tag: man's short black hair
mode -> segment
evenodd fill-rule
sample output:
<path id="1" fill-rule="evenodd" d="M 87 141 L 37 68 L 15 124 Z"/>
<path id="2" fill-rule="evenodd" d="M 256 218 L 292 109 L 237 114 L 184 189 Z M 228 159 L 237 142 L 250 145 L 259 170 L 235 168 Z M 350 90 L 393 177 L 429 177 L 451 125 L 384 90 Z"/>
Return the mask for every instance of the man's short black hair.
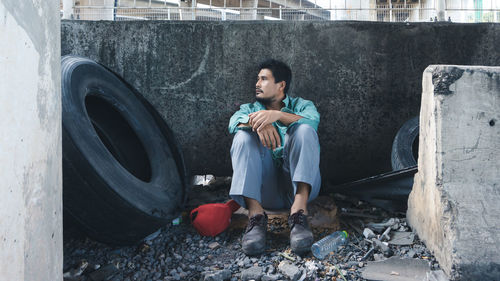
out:
<path id="1" fill-rule="evenodd" d="M 272 73 L 274 77 L 276 83 L 283 81 L 285 81 L 286 85 L 284 91 L 285 95 L 287 93 L 291 83 L 292 75 L 290 67 L 286 64 L 284 62 L 273 59 L 268 59 L 260 64 L 259 66 L 259 70 L 265 69 L 269 69 Z"/>

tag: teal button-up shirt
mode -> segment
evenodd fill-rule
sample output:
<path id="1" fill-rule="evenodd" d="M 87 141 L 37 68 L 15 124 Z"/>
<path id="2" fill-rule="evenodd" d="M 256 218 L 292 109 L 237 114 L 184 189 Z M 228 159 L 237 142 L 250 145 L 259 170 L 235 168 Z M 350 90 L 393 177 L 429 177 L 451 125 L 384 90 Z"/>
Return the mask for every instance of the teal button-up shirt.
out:
<path id="1" fill-rule="evenodd" d="M 280 111 L 302 116 L 303 118 L 287 126 L 279 121 L 274 122 L 273 124 L 279 133 L 282 145 L 271 152 L 276 164 L 280 165 L 282 161 L 278 160 L 283 158 L 283 148 L 285 135 L 289 127 L 296 123 L 309 125 L 317 131 L 320 120 L 320 116 L 313 102 L 297 97 L 290 97 L 287 95 L 283 101 L 285 106 Z M 248 123 L 249 119 L 248 114 L 262 110 L 267 110 L 260 102 L 257 101 L 253 103 L 242 104 L 237 112 L 234 113 L 230 119 L 228 128 L 230 133 L 233 134 L 242 129 L 249 130 L 249 127 L 237 127 L 241 123 Z"/>

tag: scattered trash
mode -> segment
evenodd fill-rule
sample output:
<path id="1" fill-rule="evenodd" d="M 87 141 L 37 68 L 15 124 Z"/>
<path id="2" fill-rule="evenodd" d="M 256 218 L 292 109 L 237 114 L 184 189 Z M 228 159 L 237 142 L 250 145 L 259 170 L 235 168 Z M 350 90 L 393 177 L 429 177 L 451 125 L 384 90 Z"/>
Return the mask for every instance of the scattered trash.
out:
<path id="1" fill-rule="evenodd" d="M 344 275 L 335 264 L 334 266 L 335 268 L 338 273 L 342 278 L 344 281 L 347 281 Z"/>
<path id="2" fill-rule="evenodd" d="M 375 233 L 370 229 L 369 228 L 365 228 L 363 231 L 363 235 L 366 239 L 370 239 L 376 237 Z"/>
<path id="3" fill-rule="evenodd" d="M 182 217 L 180 216 L 178 217 L 173 220 L 172 221 L 172 225 L 179 225 L 182 221 Z"/>
<path id="4" fill-rule="evenodd" d="M 216 236 L 200 236 L 191 224 L 181 223 L 176 226 L 169 223 L 162 228 L 159 234 L 153 233 L 136 247 L 112 247 L 95 242 L 89 239 L 65 242 L 64 255 L 65 281 L 94 281 L 89 274 L 94 271 L 100 272 L 99 264 L 105 266 L 112 263 L 117 269 L 108 280 L 235 280 L 242 279 L 242 273 L 245 272 L 245 278 L 258 278 L 264 281 L 289 280 L 314 280 L 361 281 L 363 271 L 374 261 L 384 262 L 393 257 L 419 260 L 430 265 L 427 281 L 448 281 L 439 277 L 440 267 L 436 260 L 417 236 L 411 232 L 402 213 L 391 213 L 355 198 L 351 198 L 334 196 L 334 204 L 331 199 L 328 204 L 319 204 L 322 210 L 332 210 L 337 207 L 338 212 L 348 212 L 362 216 L 347 216 L 337 222 L 337 229 L 317 227 L 311 227 L 316 238 L 324 237 L 342 227 L 349 233 L 349 242 L 340 247 L 322 260 L 317 259 L 311 254 L 300 256 L 291 253 L 289 245 L 289 227 L 287 222 L 288 212 L 269 212 L 267 247 L 265 253 L 258 257 L 247 256 L 242 252 L 240 239 L 248 220 L 246 215 L 240 209 L 231 216 L 231 227 Z M 403 278 L 406 272 L 397 267 L 388 267 L 384 275 L 394 278 Z M 88 265 L 77 273 L 82 260 L 88 261 Z M 258 269 L 248 270 L 255 267 L 260 268 L 262 274 L 252 275 L 253 270 L 258 273 Z M 240 219 L 243 227 L 233 227 Z M 409 238 L 402 243 L 401 236 Z M 318 211 L 319 216 L 329 213 Z M 222 198 L 220 202 L 225 202 L 228 198 Z M 212 190 L 211 186 L 202 188 Z M 181 218 L 186 221 L 187 215 Z M 392 280 L 384 277 L 383 280 Z M 78 276 L 70 278 L 73 274 Z M 225 191 L 227 197 L 227 187 Z"/>
<path id="5" fill-rule="evenodd" d="M 384 222 L 380 223 L 369 223 L 365 225 L 370 228 L 379 233 L 386 229 L 387 227 L 391 227 L 397 226 L 396 229 L 399 227 L 398 224 L 400 222 L 398 218 L 390 218 L 390 219 Z"/>
<path id="6" fill-rule="evenodd" d="M 337 250 L 338 247 L 345 245 L 348 241 L 348 233 L 345 231 L 337 231 L 330 234 L 320 240 L 316 242 L 312 245 L 311 250 L 314 256 L 319 259 L 322 259 L 330 253 Z"/>
<path id="7" fill-rule="evenodd" d="M 284 252 L 280 252 L 279 255 L 291 261 L 295 261 L 296 259 L 288 254 L 289 253 Z"/>

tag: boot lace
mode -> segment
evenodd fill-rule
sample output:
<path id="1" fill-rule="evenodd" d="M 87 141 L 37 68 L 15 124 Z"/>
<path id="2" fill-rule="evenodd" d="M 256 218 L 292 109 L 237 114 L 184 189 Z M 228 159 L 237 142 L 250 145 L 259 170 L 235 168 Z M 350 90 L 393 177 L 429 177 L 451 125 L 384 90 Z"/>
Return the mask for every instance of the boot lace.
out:
<path id="1" fill-rule="evenodd" d="M 299 225 L 306 226 L 306 217 L 304 214 L 304 210 L 300 209 L 299 211 L 291 215 L 290 216 L 288 220 L 291 230 L 297 224 Z"/>
<path id="2" fill-rule="evenodd" d="M 256 215 L 249 218 L 249 222 L 246 228 L 245 233 L 246 233 L 253 229 L 253 227 L 260 225 L 264 225 L 265 223 L 265 215 L 264 215 L 258 214 L 260 215 Z"/>

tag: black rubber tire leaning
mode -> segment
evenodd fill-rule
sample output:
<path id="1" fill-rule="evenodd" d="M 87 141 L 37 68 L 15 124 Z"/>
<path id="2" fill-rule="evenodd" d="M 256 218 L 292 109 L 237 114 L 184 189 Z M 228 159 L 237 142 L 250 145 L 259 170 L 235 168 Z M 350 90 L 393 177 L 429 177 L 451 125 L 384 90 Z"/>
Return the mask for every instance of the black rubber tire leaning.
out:
<path id="1" fill-rule="evenodd" d="M 418 141 L 417 137 L 419 133 L 419 118 L 420 117 L 416 116 L 404 123 L 397 133 L 394 139 L 392 147 L 391 156 L 391 164 L 394 171 L 403 169 L 417 165 L 418 149 Z"/>
<path id="2" fill-rule="evenodd" d="M 63 138 L 63 199 L 64 215 L 73 218 L 90 237 L 103 242 L 120 245 L 135 243 L 168 223 L 179 214 L 187 197 L 188 177 L 180 148 L 172 132 L 151 105 L 132 87 L 122 79 L 103 66 L 86 58 L 75 56 L 63 56 L 62 61 L 62 116 Z"/>

